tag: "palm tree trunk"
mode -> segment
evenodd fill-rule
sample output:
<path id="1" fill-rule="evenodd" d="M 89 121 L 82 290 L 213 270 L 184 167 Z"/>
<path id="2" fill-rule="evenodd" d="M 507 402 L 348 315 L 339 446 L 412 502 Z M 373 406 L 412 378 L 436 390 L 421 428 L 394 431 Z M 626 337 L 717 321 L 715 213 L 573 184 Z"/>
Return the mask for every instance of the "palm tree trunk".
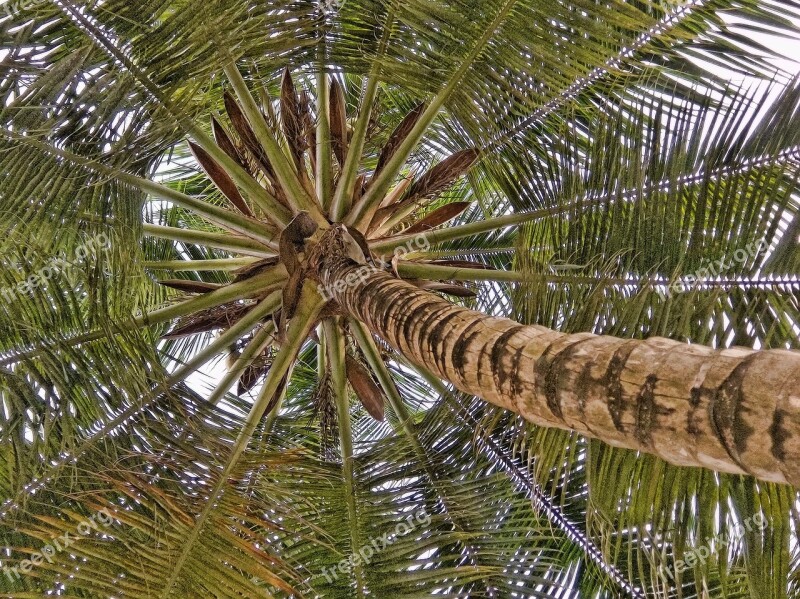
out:
<path id="1" fill-rule="evenodd" d="M 589 334 L 564 334 L 539 326 L 528 326 L 465 309 L 370 266 L 359 266 L 346 257 L 340 235 L 330 235 L 322 242 L 314 263 L 314 276 L 345 313 L 360 320 L 405 357 L 463 391 L 517 413 L 535 424 L 572 430 L 617 446 L 654 454 L 674 464 L 706 467 L 717 471 L 750 474 L 762 479 L 800 486 L 800 352 L 783 350 L 756 351 L 742 348 L 717 350 L 656 337 L 641 341 Z"/>

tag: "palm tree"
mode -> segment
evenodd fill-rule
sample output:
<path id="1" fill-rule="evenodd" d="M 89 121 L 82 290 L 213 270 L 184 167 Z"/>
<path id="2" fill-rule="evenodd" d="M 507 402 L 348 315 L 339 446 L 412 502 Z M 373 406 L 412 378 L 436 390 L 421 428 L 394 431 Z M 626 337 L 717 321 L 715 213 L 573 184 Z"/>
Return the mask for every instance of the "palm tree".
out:
<path id="1" fill-rule="evenodd" d="M 664 2 L 418 1 L 145 3 L 15 2 L 2 21 L 0 196 L 4 214 L 1 331 L 3 589 L 8 596 L 165 597 L 415 596 L 492 597 L 798 597 L 799 355 L 800 87 L 746 31 L 797 37 L 800 5 L 783 0 Z M 227 355 L 208 393 L 193 373 Z M 748 74 L 750 87 L 729 84 L 718 70 Z"/>

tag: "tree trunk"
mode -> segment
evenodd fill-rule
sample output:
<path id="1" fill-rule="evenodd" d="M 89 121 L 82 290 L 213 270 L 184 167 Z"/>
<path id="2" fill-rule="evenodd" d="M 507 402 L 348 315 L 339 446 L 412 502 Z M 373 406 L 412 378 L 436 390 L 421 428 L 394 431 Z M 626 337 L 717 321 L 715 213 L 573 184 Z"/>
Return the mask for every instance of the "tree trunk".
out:
<path id="1" fill-rule="evenodd" d="M 372 267 L 356 265 L 328 240 L 327 250 L 317 258 L 315 277 L 346 313 L 359 320 L 409 360 L 455 385 L 458 389 L 515 412 L 537 425 L 570 429 L 613 445 L 653 454 L 673 464 L 704 467 L 723 472 L 750 474 L 765 480 L 800 486 L 800 352 L 783 350 L 756 351 L 742 348 L 718 350 L 657 337 L 641 341 L 589 334 L 564 334 L 539 326 L 531 326 L 465 309 Z"/>

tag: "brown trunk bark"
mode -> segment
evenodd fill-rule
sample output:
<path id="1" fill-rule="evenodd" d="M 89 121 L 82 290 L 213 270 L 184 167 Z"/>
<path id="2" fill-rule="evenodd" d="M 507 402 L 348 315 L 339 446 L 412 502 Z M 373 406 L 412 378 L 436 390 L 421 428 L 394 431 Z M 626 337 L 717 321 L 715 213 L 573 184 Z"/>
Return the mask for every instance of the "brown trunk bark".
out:
<path id="1" fill-rule="evenodd" d="M 371 267 L 356 265 L 327 240 L 328 249 L 319 259 L 317 276 L 329 295 L 352 317 L 357 318 L 404 356 L 462 390 L 517 413 L 535 424 L 573 430 L 616 446 L 654 454 L 674 464 L 706 467 L 718 471 L 750 474 L 762 479 L 800 486 L 800 352 L 783 350 L 756 351 L 742 348 L 718 350 L 656 337 L 641 341 L 589 334 L 564 334 L 539 326 L 528 326 L 465 309 Z"/>

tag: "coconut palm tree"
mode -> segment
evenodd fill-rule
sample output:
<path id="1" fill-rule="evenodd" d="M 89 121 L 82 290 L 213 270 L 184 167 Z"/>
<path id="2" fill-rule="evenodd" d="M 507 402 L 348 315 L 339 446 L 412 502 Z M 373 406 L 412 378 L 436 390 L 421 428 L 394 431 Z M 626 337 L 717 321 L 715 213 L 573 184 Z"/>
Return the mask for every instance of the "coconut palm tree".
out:
<path id="1" fill-rule="evenodd" d="M 797 37 L 800 3 L 783 0 L 548 2 L 538 0 L 285 2 L 148 3 L 37 1 L 8 4 L 2 39 L 0 194 L 4 219 L 0 353 L 3 445 L 1 583 L 6 596 L 167 597 L 423 597 L 781 597 L 798 596 L 800 298 L 800 85 L 761 41 L 765 35 Z M 195 373 L 213 366 L 211 388 Z"/>

